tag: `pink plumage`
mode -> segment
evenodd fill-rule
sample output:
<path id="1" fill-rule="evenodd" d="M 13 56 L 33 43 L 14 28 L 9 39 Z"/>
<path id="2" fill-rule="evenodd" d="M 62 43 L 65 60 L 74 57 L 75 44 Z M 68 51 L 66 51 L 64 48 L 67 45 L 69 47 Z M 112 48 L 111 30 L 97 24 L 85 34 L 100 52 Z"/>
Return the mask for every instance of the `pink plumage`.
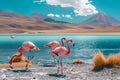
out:
<path id="1" fill-rule="evenodd" d="M 27 41 L 25 42 L 21 45 L 21 50 L 29 51 L 32 50 L 39 50 L 39 48 L 32 43 L 33 42 Z"/>

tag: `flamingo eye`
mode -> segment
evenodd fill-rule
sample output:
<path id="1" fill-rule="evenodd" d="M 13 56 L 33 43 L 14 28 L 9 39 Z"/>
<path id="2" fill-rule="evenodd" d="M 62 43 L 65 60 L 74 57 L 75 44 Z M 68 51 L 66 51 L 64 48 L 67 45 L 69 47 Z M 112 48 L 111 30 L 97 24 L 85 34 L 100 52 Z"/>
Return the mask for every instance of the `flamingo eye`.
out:
<path id="1" fill-rule="evenodd" d="M 55 46 L 55 44 L 51 44 L 54 46 Z"/>
<path id="2" fill-rule="evenodd" d="M 35 48 L 33 47 L 35 46 L 30 46 L 31 49 Z"/>

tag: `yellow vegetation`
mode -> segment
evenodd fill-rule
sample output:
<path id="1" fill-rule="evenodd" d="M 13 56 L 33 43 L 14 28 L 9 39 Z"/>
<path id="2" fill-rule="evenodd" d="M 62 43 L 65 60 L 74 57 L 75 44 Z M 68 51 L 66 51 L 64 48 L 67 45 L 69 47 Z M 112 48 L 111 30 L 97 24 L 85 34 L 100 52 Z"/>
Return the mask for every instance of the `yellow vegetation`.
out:
<path id="1" fill-rule="evenodd" d="M 13 60 L 13 62 L 24 62 L 28 61 L 27 58 L 23 57 L 25 56 L 21 56 L 19 57 L 15 57 Z"/>
<path id="2" fill-rule="evenodd" d="M 105 66 L 106 60 L 106 59 L 103 54 L 103 53 L 99 51 L 99 52 L 96 53 L 93 58 L 93 66 L 94 68 L 92 69 L 96 70 L 101 69 Z"/>
<path id="3" fill-rule="evenodd" d="M 74 59 L 73 62 L 73 64 L 77 64 L 80 63 L 80 59 Z"/>
<path id="4" fill-rule="evenodd" d="M 18 57 L 15 57 L 13 60 L 12 66 L 17 67 L 25 67 L 28 61 L 26 57 L 22 56 Z M 0 68 L 7 67 L 9 67 L 10 64 L 7 63 L 5 64 L 0 63 Z M 32 63 L 31 62 L 27 65 L 32 66 Z"/>
<path id="5" fill-rule="evenodd" d="M 113 54 L 108 56 L 108 58 L 105 58 L 105 57 L 102 52 L 101 53 L 100 51 L 96 53 L 93 58 L 93 70 L 98 70 L 104 68 L 104 67 L 109 68 L 120 68 L 120 53 L 118 54 Z"/>
<path id="6" fill-rule="evenodd" d="M 26 62 L 20 62 L 16 63 L 11 64 L 15 67 L 26 67 Z M 0 68 L 2 68 L 9 67 L 9 64 L 8 63 L 4 64 L 0 63 Z M 32 63 L 29 63 L 29 66 L 32 66 Z"/>
<path id="7" fill-rule="evenodd" d="M 118 54 L 114 54 L 113 56 L 113 54 L 108 57 L 106 61 L 106 67 L 113 67 L 117 68 L 115 67 L 120 68 L 120 53 Z"/>

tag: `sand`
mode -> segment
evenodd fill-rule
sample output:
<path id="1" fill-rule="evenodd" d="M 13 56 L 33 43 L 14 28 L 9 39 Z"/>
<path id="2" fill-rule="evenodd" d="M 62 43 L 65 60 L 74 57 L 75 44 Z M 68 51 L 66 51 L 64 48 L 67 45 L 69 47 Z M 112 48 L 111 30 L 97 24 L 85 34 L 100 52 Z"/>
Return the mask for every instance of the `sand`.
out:
<path id="1" fill-rule="evenodd" d="M 38 64 L 34 64 L 30 67 L 30 71 L 24 71 L 25 68 L 24 67 L 22 68 L 16 68 L 13 70 L 8 69 L 10 68 L 0 68 L 0 79 L 9 80 L 120 80 L 120 69 L 113 68 L 109 69 L 104 69 L 98 72 L 91 71 L 92 65 L 87 64 L 83 63 L 84 64 L 66 64 L 62 65 L 64 66 L 64 75 L 57 75 L 56 72 L 57 66 L 53 67 L 45 67 L 42 65 Z"/>

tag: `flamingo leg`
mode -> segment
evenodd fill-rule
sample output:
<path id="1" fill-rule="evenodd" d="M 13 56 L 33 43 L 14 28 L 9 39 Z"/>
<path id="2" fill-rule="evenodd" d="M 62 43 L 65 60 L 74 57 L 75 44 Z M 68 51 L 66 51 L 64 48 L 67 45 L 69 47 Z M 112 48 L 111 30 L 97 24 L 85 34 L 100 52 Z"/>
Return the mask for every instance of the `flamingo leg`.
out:
<path id="1" fill-rule="evenodd" d="M 55 56 L 51 50 L 49 53 L 50 54 L 51 54 L 54 60 L 54 64 L 56 60 Z"/>
<path id="2" fill-rule="evenodd" d="M 28 58 L 26 66 L 26 70 L 28 70 L 29 60 L 29 55 Z"/>
<path id="3" fill-rule="evenodd" d="M 28 58 L 26 66 L 26 70 L 28 70 L 29 65 L 30 55 L 28 55 Z M 29 52 L 31 52 L 30 50 Z"/>
<path id="4" fill-rule="evenodd" d="M 60 62 L 60 58 L 59 56 L 58 63 L 57 74 L 59 74 L 59 73 L 60 65 L 59 67 Z"/>
<path id="5" fill-rule="evenodd" d="M 12 65 L 14 57 L 18 56 L 16 55 L 12 56 L 12 57 L 9 62 L 10 66 L 9 66 L 12 70 L 13 68 L 13 66 Z"/>
<path id="6" fill-rule="evenodd" d="M 63 68 L 62 61 L 62 57 L 60 57 L 60 61 L 61 69 L 61 74 L 63 74 Z"/>
<path id="7" fill-rule="evenodd" d="M 12 69 L 13 69 L 12 62 L 13 64 L 13 60 L 15 57 L 19 57 L 23 55 L 21 54 L 17 54 L 13 55 L 9 62 L 10 66 L 8 66 Z"/>
<path id="8" fill-rule="evenodd" d="M 53 59 L 54 59 L 54 64 L 56 61 L 56 59 L 54 55 L 52 55 Z"/>

